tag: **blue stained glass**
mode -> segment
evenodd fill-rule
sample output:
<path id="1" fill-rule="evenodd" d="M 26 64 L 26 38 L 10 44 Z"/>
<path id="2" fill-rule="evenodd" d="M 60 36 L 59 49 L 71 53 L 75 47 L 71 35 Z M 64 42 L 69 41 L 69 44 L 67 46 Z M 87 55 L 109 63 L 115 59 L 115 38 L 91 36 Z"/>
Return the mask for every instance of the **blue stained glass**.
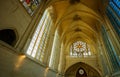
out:
<path id="1" fill-rule="evenodd" d="M 120 7 L 120 0 L 113 0 L 114 2 L 118 7 L 119 9 Z"/>
<path id="2" fill-rule="evenodd" d="M 116 13 L 117 13 L 118 17 L 120 17 L 120 11 L 118 7 L 116 7 L 116 5 L 112 2 L 109 3 L 112 8 L 113 8 Z"/>
<path id="3" fill-rule="evenodd" d="M 115 21 L 114 23 L 114 19 L 108 14 L 110 13 L 107 14 L 110 20 L 112 25 L 116 31 L 118 35 L 119 37 L 120 35 L 120 31 L 118 27 L 117 28 Z"/>
<path id="4" fill-rule="evenodd" d="M 118 71 L 120 69 L 118 69 L 120 66 L 118 58 L 116 54 L 114 53 L 116 53 L 110 39 L 108 34 L 105 28 L 105 27 L 102 26 L 102 31 L 103 37 L 106 47 L 106 48 L 108 51 L 109 56 L 112 63 L 113 69 L 114 67 L 114 72 Z"/>
<path id="5" fill-rule="evenodd" d="M 116 31 L 119 37 L 120 37 L 120 30 L 114 19 L 111 14 L 112 14 L 108 9 L 107 7 L 107 12 L 106 12 L 110 20 L 112 25 Z"/>
<path id="6" fill-rule="evenodd" d="M 116 15 L 115 15 L 110 7 L 107 7 L 107 11 L 109 11 L 109 13 L 117 24 L 117 25 L 120 29 L 120 21 L 117 16 L 116 18 Z"/>

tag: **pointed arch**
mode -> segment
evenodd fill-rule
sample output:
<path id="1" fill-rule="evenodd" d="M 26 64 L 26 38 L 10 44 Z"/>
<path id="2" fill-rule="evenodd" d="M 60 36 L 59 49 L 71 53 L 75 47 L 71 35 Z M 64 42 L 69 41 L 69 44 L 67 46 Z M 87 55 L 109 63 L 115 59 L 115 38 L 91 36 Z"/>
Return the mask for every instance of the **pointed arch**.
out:
<path id="1" fill-rule="evenodd" d="M 88 75 L 84 77 L 101 77 L 101 76 L 100 72 L 91 66 L 87 64 L 82 62 L 77 62 L 79 63 L 76 63 L 70 66 L 65 72 L 65 77 L 72 77 L 70 76 L 78 77 L 76 75 L 79 70 L 80 69 L 82 68 L 82 70 L 83 68 L 86 73 L 85 75 Z"/>

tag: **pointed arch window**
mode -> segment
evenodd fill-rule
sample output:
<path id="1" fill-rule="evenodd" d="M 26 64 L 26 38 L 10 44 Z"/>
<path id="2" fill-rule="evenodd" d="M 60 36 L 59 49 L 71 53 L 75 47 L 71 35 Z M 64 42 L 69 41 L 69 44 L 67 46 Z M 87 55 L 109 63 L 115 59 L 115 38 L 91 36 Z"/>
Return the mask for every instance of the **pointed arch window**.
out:
<path id="1" fill-rule="evenodd" d="M 53 22 L 51 18 L 50 13 L 49 11 L 52 10 L 52 7 L 50 7 L 47 9 L 46 10 L 43 15 L 39 23 L 38 24 L 38 25 L 34 34 L 31 41 L 26 53 L 27 55 L 31 56 L 31 57 L 36 59 L 42 62 L 44 57 L 45 51 L 45 49 L 47 45 L 48 40 L 51 28 L 51 27 L 53 24 Z"/>
<path id="2" fill-rule="evenodd" d="M 83 57 L 87 56 L 90 56 L 91 54 L 89 45 L 86 43 L 81 41 L 77 41 L 73 43 L 70 48 L 70 56 L 77 57 L 77 56 L 80 57 L 85 56 Z"/>

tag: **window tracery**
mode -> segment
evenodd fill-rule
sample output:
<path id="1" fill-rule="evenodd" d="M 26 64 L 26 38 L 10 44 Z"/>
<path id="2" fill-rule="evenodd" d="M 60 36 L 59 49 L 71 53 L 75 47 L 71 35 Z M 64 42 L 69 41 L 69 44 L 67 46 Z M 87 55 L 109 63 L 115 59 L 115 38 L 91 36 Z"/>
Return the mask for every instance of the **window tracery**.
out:
<path id="1" fill-rule="evenodd" d="M 48 41 L 48 39 L 50 35 L 49 36 L 51 28 L 53 24 L 53 22 L 50 16 L 49 10 L 52 10 L 52 7 L 50 7 L 47 9 L 46 10 L 43 15 L 39 23 L 38 24 L 38 25 L 35 31 L 30 43 L 26 52 L 26 54 L 33 58 L 38 60 L 42 62 L 43 62 L 44 56 L 46 51 L 45 51 Z"/>
<path id="2" fill-rule="evenodd" d="M 78 57 L 83 56 L 87 56 L 91 55 L 90 49 L 88 44 L 84 42 L 80 41 L 76 41 L 78 42 L 75 42 L 71 45 L 70 50 L 70 56 L 80 56 Z"/>

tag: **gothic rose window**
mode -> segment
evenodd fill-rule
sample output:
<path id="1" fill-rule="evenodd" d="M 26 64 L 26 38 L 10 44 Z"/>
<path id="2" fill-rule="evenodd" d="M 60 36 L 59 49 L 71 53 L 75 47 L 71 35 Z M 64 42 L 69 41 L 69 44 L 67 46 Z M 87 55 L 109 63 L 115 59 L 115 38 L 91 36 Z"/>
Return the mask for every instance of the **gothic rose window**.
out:
<path id="1" fill-rule="evenodd" d="M 91 55 L 90 49 L 88 44 L 84 42 L 80 41 L 76 41 L 78 42 L 75 42 L 71 45 L 70 50 L 70 56 L 87 56 Z"/>

